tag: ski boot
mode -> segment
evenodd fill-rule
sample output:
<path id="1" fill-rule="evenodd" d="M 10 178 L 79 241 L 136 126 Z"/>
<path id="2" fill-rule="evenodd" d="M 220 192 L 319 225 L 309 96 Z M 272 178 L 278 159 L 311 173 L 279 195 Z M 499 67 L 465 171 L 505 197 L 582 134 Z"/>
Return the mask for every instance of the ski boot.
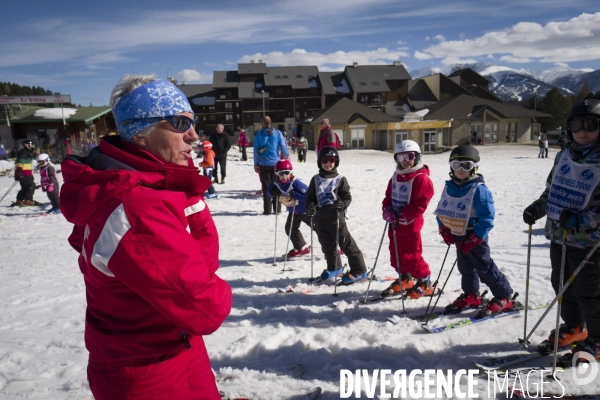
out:
<path id="1" fill-rule="evenodd" d="M 575 357 L 576 352 L 584 352 L 590 355 L 595 359 L 600 362 L 600 340 L 596 340 L 588 336 L 585 340 L 578 342 L 576 346 L 572 349 L 572 353 Z M 582 357 L 577 360 L 580 362 L 588 362 L 588 360 Z"/>
<path id="2" fill-rule="evenodd" d="M 320 278 L 324 280 L 327 279 L 336 278 L 334 277 L 343 275 L 344 267 L 342 267 L 336 271 L 335 270 L 331 270 L 325 269 L 322 273 Z"/>
<path id="3" fill-rule="evenodd" d="M 559 335 L 558 348 L 577 342 L 582 341 L 586 339 L 588 335 L 587 329 L 581 325 L 577 325 L 572 327 L 565 323 L 564 323 L 559 326 Z M 540 343 L 538 346 L 538 351 L 545 354 L 550 353 L 554 351 L 554 346 L 555 330 L 552 330 L 548 338 Z"/>
<path id="4" fill-rule="evenodd" d="M 381 297 L 386 297 L 392 295 L 397 294 L 403 291 L 410 289 L 414 286 L 415 282 L 410 273 L 401 275 L 402 285 L 400 285 L 399 279 L 396 279 L 387 289 L 383 290 L 380 294 Z"/>
<path id="5" fill-rule="evenodd" d="M 487 293 L 487 291 L 480 295 L 479 291 L 469 294 L 463 293 L 451 304 L 445 307 L 444 314 L 448 314 L 457 313 L 466 309 L 476 308 L 482 305 L 483 298 Z"/>
<path id="6" fill-rule="evenodd" d="M 365 272 L 361 274 L 359 273 L 354 273 L 348 272 L 342 276 L 342 282 L 340 282 L 344 285 L 347 285 L 355 283 L 364 280 L 368 278 L 368 272 Z"/>
<path id="7" fill-rule="evenodd" d="M 411 299 L 417 299 L 426 296 L 433 296 L 434 290 L 435 288 L 431 285 L 430 276 L 422 279 L 417 280 L 415 284 L 412 288 L 407 290 L 406 296 Z"/>
<path id="8" fill-rule="evenodd" d="M 306 245 L 300 249 L 294 249 L 288 252 L 287 254 L 287 258 L 289 259 L 295 257 L 301 256 L 303 255 L 310 254 L 311 248 L 311 247 Z"/>
<path id="9" fill-rule="evenodd" d="M 487 303 L 484 309 L 479 312 L 475 318 L 478 319 L 488 317 L 505 312 L 512 311 L 516 309 L 522 309 L 522 306 L 517 308 L 515 301 L 514 301 L 518 295 L 516 292 L 512 297 L 508 297 L 504 298 L 495 297 Z"/>

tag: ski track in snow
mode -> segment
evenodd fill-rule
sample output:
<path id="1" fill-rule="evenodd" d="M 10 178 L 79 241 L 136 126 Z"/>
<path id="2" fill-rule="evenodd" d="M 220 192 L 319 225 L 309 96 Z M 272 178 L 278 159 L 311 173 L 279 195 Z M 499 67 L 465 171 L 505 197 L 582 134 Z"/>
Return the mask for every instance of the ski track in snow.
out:
<path id="1" fill-rule="evenodd" d="M 473 369 L 473 360 L 516 352 L 523 333 L 523 315 L 508 317 L 442 333 L 431 334 L 422 330 L 413 319 L 393 326 L 386 318 L 400 313 L 403 302 L 396 300 L 363 304 L 367 283 L 337 288 L 338 297 L 332 296 L 334 287 L 321 288 L 313 293 L 277 293 L 277 288 L 307 281 L 311 274 L 309 257 L 287 263 L 297 271 L 280 273 L 284 262 L 272 267 L 275 216 L 262 216 L 262 198 L 253 194 L 260 189 L 258 175 L 253 171 L 251 153 L 249 162 L 238 161 L 240 154 L 234 149 L 230 151 L 226 185 L 215 185 L 221 199 L 207 201 L 220 233 L 220 276 L 228 281 L 234 292 L 232 313 L 219 330 L 205 339 L 220 389 L 229 395 L 246 396 L 255 399 L 291 399 L 318 386 L 323 388 L 321 399 L 339 399 L 340 369 L 407 369 Z M 40 210 L 7 208 L 17 193 L 18 187 L 0 204 L 0 280 L 3 284 L 0 299 L 0 399 L 92 399 L 86 379 L 87 351 L 84 344 L 85 288 L 77 263 L 77 255 L 66 242 L 72 226 L 60 215 L 26 218 L 25 214 Z M 479 146 L 482 162 L 479 168 L 494 196 L 496 211 L 495 227 L 488 238 L 494 259 L 524 303 L 527 247 L 527 227 L 522 221 L 522 210 L 542 193 L 553 159 L 537 159 L 538 145 Z M 342 151 L 339 172 L 348 178 L 354 199 L 348 211 L 348 227 L 365 256 L 368 269 L 372 267 L 384 226 L 381 216 L 381 202 L 394 167 L 391 153 L 367 150 Z M 422 233 L 424 254 L 436 279 L 447 248 L 439 237 L 433 212 L 448 176 L 448 153 L 423 156 L 430 169 L 436 193 L 428 208 Z M 533 226 L 529 304 L 536 305 L 550 302 L 554 298 L 550 283 L 549 244 L 543 235 L 543 221 Z M 309 151 L 307 163 L 299 164 L 292 153 L 295 175 L 308 183 L 317 170 L 315 151 Z M 455 268 L 438 305 L 438 310 L 458 297 L 461 277 Z M 395 276 L 390 266 L 387 235 L 377 265 L 377 277 Z M 564 374 L 563 383 L 571 394 L 600 392 L 600 379 L 582 388 L 574 385 L 568 373 Z M 533 344 L 543 340 L 554 326 L 555 313 L 553 309 L 530 340 Z M 287 238 L 283 229 L 287 212 L 279 216 L 277 228 L 277 256 L 284 254 Z M 326 267 L 315 234 L 314 277 Z M 404 302 L 410 313 L 423 313 L 429 298 Z M 455 249 L 451 249 L 440 281 L 440 288 L 455 259 Z M 481 371 L 477 391 L 481 398 L 487 398 L 486 376 Z M 304 364 L 304 373 L 296 378 L 289 377 L 288 370 L 298 363 Z M 428 322 L 434 327 L 465 316 L 445 316 Z M 532 328 L 544 310 L 529 312 L 528 331 Z M 389 282 L 372 282 L 370 296 L 386 288 Z M 4 194 L 14 180 L 0 176 L 0 194 Z M 38 189 L 34 200 L 48 202 L 45 194 Z M 301 230 L 310 244 L 309 227 L 302 225 Z"/>

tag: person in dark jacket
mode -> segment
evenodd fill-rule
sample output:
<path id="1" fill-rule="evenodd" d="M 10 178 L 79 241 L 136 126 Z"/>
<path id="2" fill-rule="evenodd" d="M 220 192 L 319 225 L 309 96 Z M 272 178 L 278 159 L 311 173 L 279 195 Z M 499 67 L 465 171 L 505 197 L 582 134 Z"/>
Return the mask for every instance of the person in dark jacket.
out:
<path id="1" fill-rule="evenodd" d="M 22 143 L 23 148 L 19 150 L 16 157 L 14 179 L 20 182 L 21 190 L 17 193 L 16 204 L 20 206 L 29 206 L 37 204 L 33 200 L 33 198 L 36 187 L 34 180 L 32 168 L 32 162 L 35 150 L 35 144 L 30 140 L 24 140 Z"/>
<path id="2" fill-rule="evenodd" d="M 46 192 L 53 208 L 47 212 L 50 214 L 60 214 L 60 201 L 59 196 L 60 190 L 60 186 L 56 176 L 56 172 L 54 167 L 50 161 L 49 154 L 43 153 L 37 157 L 41 181 L 40 188 L 41 186 L 42 191 Z"/>
<path id="3" fill-rule="evenodd" d="M 214 182 L 219 183 L 218 174 L 219 168 L 219 164 L 221 168 L 221 179 L 220 183 L 223 184 L 225 183 L 226 171 L 226 161 L 227 153 L 231 147 L 230 139 L 228 134 L 224 131 L 224 127 L 222 124 L 218 124 L 216 128 L 216 132 L 211 135 L 209 141 L 213 144 L 213 148 L 212 148 L 215 153 L 214 174 Z"/>
<path id="4" fill-rule="evenodd" d="M 314 217 L 313 221 L 317 235 L 327 262 L 327 269 L 322 272 L 321 278 L 327 280 L 343 273 L 343 268 L 337 247 L 342 250 L 348 259 L 350 271 L 342 276 L 342 283 L 351 284 L 367 278 L 367 272 L 363 255 L 349 231 L 345 222 L 345 211 L 352 202 L 350 187 L 346 178 L 338 174 L 337 168 L 339 164 L 339 153 L 333 146 L 326 146 L 319 151 L 318 158 L 319 174 L 312 177 L 306 196 L 307 209 L 305 214 L 309 217 Z"/>

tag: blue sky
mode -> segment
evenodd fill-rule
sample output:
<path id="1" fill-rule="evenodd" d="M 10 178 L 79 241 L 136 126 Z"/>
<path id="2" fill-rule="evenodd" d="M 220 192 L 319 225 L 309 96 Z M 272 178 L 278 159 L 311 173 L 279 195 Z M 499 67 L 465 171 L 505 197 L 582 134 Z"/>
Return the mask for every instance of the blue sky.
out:
<path id="1" fill-rule="evenodd" d="M 355 61 L 361 64 L 389 64 L 400 59 L 409 70 L 458 62 L 479 61 L 532 71 L 560 66 L 600 70 L 600 2 L 585 0 L 420 1 L 388 0 L 307 0 L 223 1 L 105 0 L 101 2 L 73 1 L 50 2 L 34 0 L 27 2 L 4 1 L 0 5 L 0 80 L 31 86 L 41 86 L 48 90 L 72 95 L 73 103 L 85 105 L 106 105 L 113 85 L 127 72 L 154 73 L 163 80 L 168 75 L 192 83 L 211 83 L 213 70 L 235 70 L 238 62 L 261 59 L 269 65 L 316 65 L 322 70 L 340 70 Z"/>

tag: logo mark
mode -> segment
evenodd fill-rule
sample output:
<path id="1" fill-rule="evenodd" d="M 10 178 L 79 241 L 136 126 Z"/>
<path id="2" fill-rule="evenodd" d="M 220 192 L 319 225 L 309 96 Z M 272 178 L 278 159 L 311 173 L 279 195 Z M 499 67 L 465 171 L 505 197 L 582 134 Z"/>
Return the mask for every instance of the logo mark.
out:
<path id="1" fill-rule="evenodd" d="M 560 168 L 560 172 L 563 174 L 565 174 L 569 172 L 570 170 L 570 166 L 568 165 L 564 165 Z"/>
<path id="2" fill-rule="evenodd" d="M 464 211 L 466 209 L 466 205 L 464 203 L 460 202 L 457 204 L 457 208 L 462 211 Z"/>
<path id="3" fill-rule="evenodd" d="M 406 192 L 407 190 L 407 186 L 403 185 L 400 187 L 400 191 L 402 192 Z"/>
<path id="4" fill-rule="evenodd" d="M 590 354 L 585 352 L 578 352 L 573 355 L 572 364 L 572 371 L 573 379 L 574 383 L 581 386 L 589 384 L 595 381 L 598 375 L 598 363 L 596 359 Z M 585 362 L 578 362 L 582 358 L 586 360 Z"/>
<path id="5" fill-rule="evenodd" d="M 585 169 L 581 174 L 581 178 L 585 180 L 589 180 L 593 178 L 595 174 L 594 173 L 591 169 Z"/>
<path id="6" fill-rule="evenodd" d="M 444 200 L 442 204 L 443 207 L 446 207 L 448 205 L 448 201 L 446 200 Z"/>

